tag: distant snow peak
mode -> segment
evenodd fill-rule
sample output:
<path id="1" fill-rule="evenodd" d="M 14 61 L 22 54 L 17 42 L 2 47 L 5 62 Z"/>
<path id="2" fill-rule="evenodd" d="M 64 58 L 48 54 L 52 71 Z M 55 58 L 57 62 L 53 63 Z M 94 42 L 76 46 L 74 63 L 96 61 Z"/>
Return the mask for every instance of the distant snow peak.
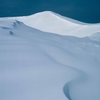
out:
<path id="1" fill-rule="evenodd" d="M 66 20 L 73 23 L 78 24 L 86 24 L 88 23 L 81 22 L 67 17 L 61 15 L 52 11 L 42 11 L 44 12 L 40 12 L 32 15 L 32 16 L 39 15 L 40 15 L 41 18 L 41 14 L 43 16 L 49 16 L 50 18 L 50 16 L 54 17 L 59 18 L 62 20 L 62 19 L 66 21 Z"/>
<path id="2" fill-rule="evenodd" d="M 46 15 L 51 14 L 51 15 L 55 12 L 49 11 L 42 11 L 44 12 L 39 12 L 35 14 L 41 14 Z M 35 15 L 34 13 L 33 15 Z"/>
<path id="3" fill-rule="evenodd" d="M 11 26 L 12 28 L 12 23 L 14 28 L 18 27 L 15 25 L 20 25 L 21 23 L 22 22 L 28 26 L 33 27 L 31 28 L 35 28 L 42 31 L 47 32 L 53 33 L 61 35 L 66 35 L 79 37 L 83 37 L 90 36 L 92 34 L 100 31 L 100 24 L 89 24 L 78 21 L 67 17 L 65 17 L 61 15 L 51 11 L 42 11 L 44 12 L 40 12 L 29 16 L 17 17 L 5 18 L 1 18 L 0 21 L 0 26 L 5 27 Z M 3 25 L 4 21 L 7 24 Z M 1 24 L 2 22 L 2 26 Z"/>
<path id="4" fill-rule="evenodd" d="M 51 11 L 43 11 L 45 12 L 41 12 L 28 16 L 13 18 L 20 21 L 31 27 L 38 29 L 42 31 L 47 32 L 54 33 L 62 35 L 67 35 L 81 37 L 90 36 L 92 34 L 98 32 L 96 31 L 100 31 L 100 24 L 89 24 L 78 21 L 67 17 L 65 17 L 61 15 Z"/>

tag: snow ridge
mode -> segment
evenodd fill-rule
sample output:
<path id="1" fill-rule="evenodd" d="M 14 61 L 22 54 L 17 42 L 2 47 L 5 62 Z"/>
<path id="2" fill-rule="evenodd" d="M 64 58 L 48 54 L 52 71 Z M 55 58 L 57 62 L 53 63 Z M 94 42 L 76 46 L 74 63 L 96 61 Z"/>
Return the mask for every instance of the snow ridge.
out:
<path id="1" fill-rule="evenodd" d="M 8 19 L 4 20 L 1 20 L 0 27 L 0 81 L 0 100 L 34 100 L 42 100 L 95 100 L 99 100 L 100 98 L 100 89 L 97 87 L 100 87 L 100 82 L 99 78 L 100 74 L 100 42 L 94 40 L 89 37 L 80 38 L 72 36 L 65 36 L 43 32 L 25 25 L 25 24 L 14 19 Z"/>
<path id="2" fill-rule="evenodd" d="M 18 20 L 29 26 L 40 30 L 46 32 L 55 33 L 61 35 L 67 35 L 80 37 L 84 37 L 89 36 L 95 33 L 100 32 L 100 24 L 89 24 L 77 21 L 70 18 L 65 17 L 53 12 L 49 11 L 43 11 L 45 12 L 41 12 L 28 16 L 19 17 L 7 18 L 3 18 L 5 21 L 5 19 L 9 19 Z"/>

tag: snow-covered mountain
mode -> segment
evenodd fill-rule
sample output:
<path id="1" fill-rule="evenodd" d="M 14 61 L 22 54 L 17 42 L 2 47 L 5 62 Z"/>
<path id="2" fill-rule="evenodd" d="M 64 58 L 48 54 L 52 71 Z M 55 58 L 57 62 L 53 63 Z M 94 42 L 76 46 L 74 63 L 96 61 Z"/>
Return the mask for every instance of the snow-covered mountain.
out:
<path id="1" fill-rule="evenodd" d="M 65 36 L 43 32 L 25 25 L 24 23 L 17 21 L 14 19 L 9 18 L 11 19 L 6 18 L 8 19 L 0 19 L 0 100 L 100 100 L 100 77 L 99 79 L 100 73 L 100 41 L 97 41 L 92 38 L 88 37 L 80 38 L 72 36 Z M 72 24 L 67 26 L 70 27 L 75 27 L 72 25 L 78 26 L 84 25 L 70 22 L 68 22 Z M 38 24 L 42 25 L 41 20 Z M 59 20 L 59 17 L 55 18 L 55 19 Z M 51 24 L 51 17 L 49 21 Z M 44 26 L 46 22 L 44 20 Z M 87 33 L 89 32 L 85 33 L 83 34 L 89 34 Z M 28 20 L 31 16 L 28 18 L 27 16 Z M 63 27 L 62 25 L 61 30 Z"/>
<path id="2" fill-rule="evenodd" d="M 81 37 L 89 36 L 93 34 L 94 33 L 100 32 L 100 24 L 89 24 L 81 22 L 65 17 L 50 11 L 45 11 L 43 12 L 37 13 L 30 16 L 19 17 L 15 18 L 10 18 L 12 19 L 16 19 L 20 21 L 25 23 L 27 25 L 34 28 L 41 30 L 41 31 L 54 33 L 62 35 L 67 35 Z"/>

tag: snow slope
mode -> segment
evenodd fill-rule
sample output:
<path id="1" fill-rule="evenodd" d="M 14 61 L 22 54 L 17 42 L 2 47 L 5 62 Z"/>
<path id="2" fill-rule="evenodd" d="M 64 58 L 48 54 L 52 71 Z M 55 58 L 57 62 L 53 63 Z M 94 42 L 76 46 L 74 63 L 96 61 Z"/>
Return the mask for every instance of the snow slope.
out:
<path id="1" fill-rule="evenodd" d="M 88 37 L 91 37 L 89 38 L 96 41 L 100 41 L 100 32 L 96 32 L 98 33 L 95 33 Z"/>
<path id="2" fill-rule="evenodd" d="M 100 42 L 90 39 L 89 37 L 79 38 L 71 36 L 63 36 L 55 34 L 46 33 L 33 28 L 29 27 L 18 21 L 6 19 L 7 20 L 1 20 L 0 23 L 0 100 L 100 100 L 100 77 L 99 79 L 100 73 Z"/>
<path id="3" fill-rule="evenodd" d="M 81 37 L 89 36 L 93 34 L 93 33 L 100 32 L 100 24 L 89 24 L 81 22 L 65 17 L 50 11 L 46 11 L 38 13 L 37 13 L 30 16 L 26 16 L 14 18 L 10 18 L 12 19 L 16 19 L 22 22 L 23 22 L 27 25 L 34 28 L 41 30 L 45 32 L 49 32 L 58 34 L 63 35 L 67 35 Z"/>

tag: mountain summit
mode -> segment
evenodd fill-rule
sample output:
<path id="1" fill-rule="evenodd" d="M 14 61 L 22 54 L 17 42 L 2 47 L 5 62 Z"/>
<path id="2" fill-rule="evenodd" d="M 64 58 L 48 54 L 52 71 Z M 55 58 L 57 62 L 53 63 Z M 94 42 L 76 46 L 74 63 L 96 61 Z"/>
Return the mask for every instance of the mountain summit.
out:
<path id="1" fill-rule="evenodd" d="M 40 12 L 29 16 L 17 17 L 13 17 L 8 19 L 13 19 L 18 20 L 29 26 L 40 30 L 46 32 L 54 33 L 62 35 L 67 35 L 81 37 L 89 36 L 95 33 L 100 32 L 100 24 L 91 24 L 80 22 L 70 18 L 65 17 L 53 12 L 49 11 L 43 11 L 45 12 Z"/>
<path id="2" fill-rule="evenodd" d="M 59 31 L 62 32 L 61 30 L 66 29 L 66 34 L 68 34 L 68 29 L 74 27 L 75 25 L 75 29 L 72 30 L 70 29 L 69 33 L 71 33 L 71 31 L 76 32 L 78 29 L 79 35 L 82 30 L 86 28 L 91 30 L 90 33 L 92 32 L 92 28 L 88 28 L 93 26 L 91 25 L 78 23 L 73 20 L 69 20 L 67 19 L 50 12 L 43 12 L 31 16 L 18 18 L 6 18 L 0 19 L 0 100 L 56 100 L 100 100 L 100 88 L 99 90 L 100 84 L 100 43 L 99 39 L 100 35 L 99 31 L 93 35 L 89 37 L 80 38 L 72 36 L 67 36 L 57 35 L 62 33 L 54 34 L 53 34 L 46 32 L 41 31 L 34 28 L 30 27 L 19 21 L 17 20 L 19 19 L 25 22 L 25 20 L 30 23 L 36 25 L 36 23 L 42 27 L 47 28 L 51 27 L 52 31 L 56 30 L 58 28 Z M 94 29 L 96 30 L 97 26 L 93 25 Z M 66 25 L 66 27 L 64 26 L 62 25 Z M 47 24 L 48 26 L 45 25 Z M 80 32 L 79 30 L 80 27 Z"/>

